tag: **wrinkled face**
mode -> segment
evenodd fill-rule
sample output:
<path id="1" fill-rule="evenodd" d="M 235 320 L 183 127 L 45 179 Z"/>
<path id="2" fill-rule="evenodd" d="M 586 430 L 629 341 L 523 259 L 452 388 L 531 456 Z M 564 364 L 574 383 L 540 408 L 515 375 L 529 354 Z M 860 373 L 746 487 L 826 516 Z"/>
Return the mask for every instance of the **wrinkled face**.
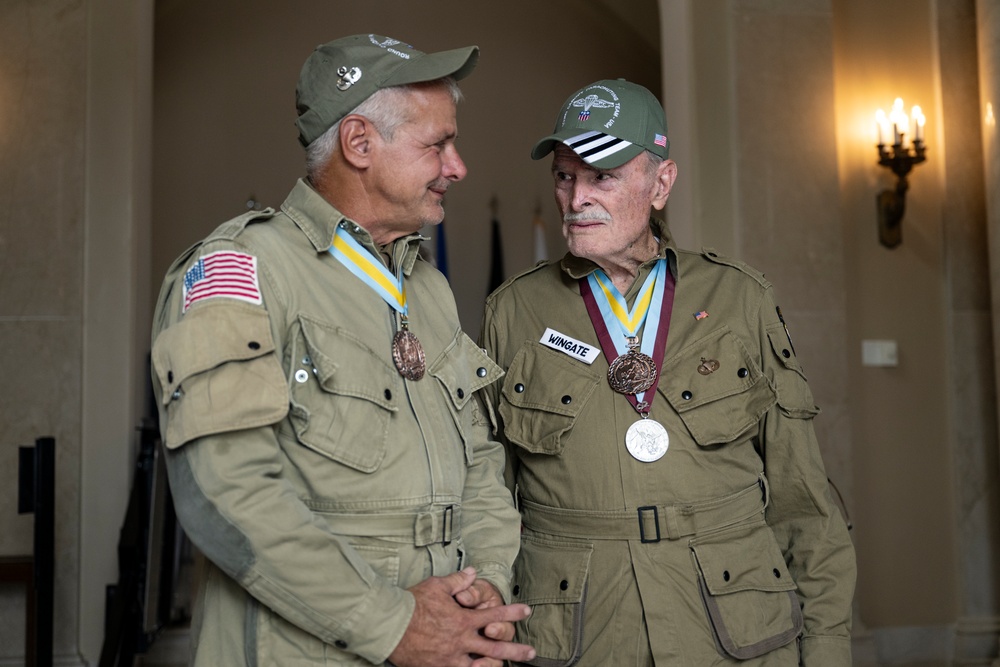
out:
<path id="1" fill-rule="evenodd" d="M 409 90 L 405 99 L 410 107 L 407 120 L 396 128 L 390 141 L 377 134 L 373 142 L 372 179 L 367 189 L 371 206 L 379 226 L 395 237 L 419 231 L 424 225 L 440 223 L 444 217 L 443 200 L 449 186 L 465 177 L 467 170 L 455 146 L 457 135 L 456 105 L 447 87 L 436 85 Z"/>
<path id="2" fill-rule="evenodd" d="M 603 267 L 620 263 L 622 259 L 631 255 L 632 250 L 647 242 L 652 234 L 649 227 L 650 206 L 656 206 L 658 201 L 659 181 L 646 156 L 641 154 L 623 165 L 613 169 L 598 169 L 589 165 L 564 144 L 555 148 L 552 166 L 556 201 L 563 218 L 562 230 L 570 252 L 575 256 L 591 260 Z"/>

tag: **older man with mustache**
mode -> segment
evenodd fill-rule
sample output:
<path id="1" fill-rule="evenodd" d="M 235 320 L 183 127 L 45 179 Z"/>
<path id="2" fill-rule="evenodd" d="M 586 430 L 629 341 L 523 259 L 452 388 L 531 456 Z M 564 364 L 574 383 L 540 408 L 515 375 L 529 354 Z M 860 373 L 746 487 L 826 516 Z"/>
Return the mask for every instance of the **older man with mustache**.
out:
<path id="1" fill-rule="evenodd" d="M 507 482 L 516 492 L 523 523 L 522 547 L 515 566 L 514 599 L 532 605 L 532 617 L 517 624 L 517 639 L 535 646 L 539 657 L 527 665 L 602 667 L 745 665 L 847 667 L 851 664 L 850 629 L 856 559 L 846 526 L 831 496 L 811 421 L 818 412 L 768 282 L 761 273 L 709 250 L 694 253 L 675 248 L 665 223 L 649 215 L 664 208 L 678 172 L 668 154 L 667 126 L 661 105 L 647 89 L 623 80 L 602 80 L 571 94 L 557 117 L 556 131 L 534 145 L 534 160 L 552 153 L 552 176 L 569 252 L 561 261 L 541 264 L 507 282 L 488 298 L 482 332 L 484 346 L 507 374 L 488 391 L 508 457 Z"/>

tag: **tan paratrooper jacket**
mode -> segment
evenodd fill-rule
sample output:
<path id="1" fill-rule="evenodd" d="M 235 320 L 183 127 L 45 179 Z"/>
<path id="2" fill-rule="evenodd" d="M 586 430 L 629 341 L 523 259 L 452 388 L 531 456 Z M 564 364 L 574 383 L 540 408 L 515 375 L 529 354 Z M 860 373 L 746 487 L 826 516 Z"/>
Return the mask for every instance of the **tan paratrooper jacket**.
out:
<path id="1" fill-rule="evenodd" d="M 733 664 L 849 667 L 851 606 L 856 576 L 854 550 L 841 514 L 833 502 L 811 419 L 819 412 L 773 299 L 771 285 L 756 271 L 710 252 L 676 251 L 662 222 L 651 222 L 676 283 L 665 353 L 650 417 L 665 426 L 670 444 L 661 459 L 646 464 L 632 457 L 625 448 L 626 429 L 640 418 L 625 397 L 612 391 L 607 380 L 608 362 L 603 353 L 591 364 L 540 342 L 545 331 L 601 349 L 577 283 L 597 265 L 571 256 L 536 267 L 508 281 L 487 300 L 481 343 L 507 374 L 488 390 L 508 456 L 508 484 L 517 492 L 524 525 L 521 552 L 515 565 L 514 600 L 533 606 L 532 616 L 518 625 L 518 640 L 537 647 L 536 665 L 675 665 L 684 667 Z M 653 264 L 647 261 L 625 297 L 631 305 Z"/>
<path id="2" fill-rule="evenodd" d="M 426 375 L 417 381 L 404 380 L 393 364 L 389 347 L 399 324 L 398 314 L 328 252 L 338 224 L 377 257 L 370 236 L 335 210 L 303 180 L 298 182 L 279 211 L 248 213 L 221 226 L 175 262 L 164 282 L 154 318 L 152 366 L 171 489 L 182 527 L 211 563 L 195 610 L 195 665 L 380 665 L 400 641 L 414 609 L 413 597 L 405 589 L 432 575 L 445 575 L 471 564 L 505 596 L 509 596 L 510 568 L 518 547 L 518 518 L 502 476 L 503 450 L 489 435 L 488 421 L 475 394 L 501 372 L 461 330 L 453 298 L 444 276 L 417 256 L 418 236 L 403 238 L 383 249 L 405 273 L 410 327 L 426 351 Z M 199 262 L 217 251 L 253 257 L 261 301 L 222 297 L 200 299 L 185 309 L 183 283 L 198 280 Z"/>

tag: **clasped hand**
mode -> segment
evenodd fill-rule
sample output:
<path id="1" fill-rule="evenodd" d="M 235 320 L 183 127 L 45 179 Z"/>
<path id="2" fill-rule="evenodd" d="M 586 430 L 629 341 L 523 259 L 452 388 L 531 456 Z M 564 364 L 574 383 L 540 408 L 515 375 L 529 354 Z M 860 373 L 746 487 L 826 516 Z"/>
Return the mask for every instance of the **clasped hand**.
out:
<path id="1" fill-rule="evenodd" d="M 500 594 L 489 582 L 476 578 L 475 568 L 468 568 L 443 577 L 431 577 L 408 589 L 414 595 L 416 606 L 407 630 L 389 659 L 396 667 L 501 667 L 504 660 L 522 662 L 535 658 L 535 650 L 529 646 L 512 642 L 514 635 L 514 622 L 526 618 L 530 613 L 530 608 L 523 604 L 504 605 Z"/>

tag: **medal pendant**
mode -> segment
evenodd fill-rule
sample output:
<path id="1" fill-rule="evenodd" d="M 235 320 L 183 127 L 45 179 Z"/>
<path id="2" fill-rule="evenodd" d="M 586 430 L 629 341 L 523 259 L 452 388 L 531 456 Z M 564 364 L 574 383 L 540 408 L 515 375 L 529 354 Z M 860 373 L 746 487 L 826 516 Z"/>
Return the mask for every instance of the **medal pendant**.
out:
<path id="1" fill-rule="evenodd" d="M 626 447 L 630 454 L 636 459 L 643 462 L 652 462 L 661 458 L 667 451 L 669 444 L 669 436 L 665 428 L 659 423 L 651 419 L 643 418 L 633 423 L 628 429 L 625 436 Z"/>
<path id="2" fill-rule="evenodd" d="M 618 356 L 611 364 L 608 371 L 608 380 L 611 387 L 614 391 L 624 394 L 637 394 L 645 391 L 651 387 L 657 378 L 657 370 L 651 357 L 632 348 L 627 354 Z"/>
<path id="3" fill-rule="evenodd" d="M 425 356 L 421 343 L 415 334 L 404 328 L 396 333 L 392 342 L 392 357 L 395 365 L 402 376 L 407 379 L 415 381 L 423 377 L 426 365 Z"/>

